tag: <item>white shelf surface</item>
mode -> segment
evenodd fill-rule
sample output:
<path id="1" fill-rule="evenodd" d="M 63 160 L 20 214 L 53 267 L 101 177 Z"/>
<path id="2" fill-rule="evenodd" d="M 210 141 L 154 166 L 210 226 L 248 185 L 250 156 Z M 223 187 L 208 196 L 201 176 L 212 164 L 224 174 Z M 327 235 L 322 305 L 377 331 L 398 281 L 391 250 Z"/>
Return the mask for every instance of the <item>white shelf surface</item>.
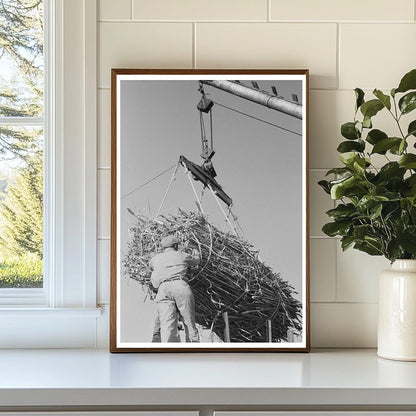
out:
<path id="1" fill-rule="evenodd" d="M 104 350 L 62 350 L 0 350 L 0 408 L 24 406 L 187 406 L 276 406 L 329 405 L 416 406 L 416 363 L 390 361 L 376 357 L 376 350 L 316 350 L 308 354 L 304 353 L 162 353 L 111 354 Z"/>

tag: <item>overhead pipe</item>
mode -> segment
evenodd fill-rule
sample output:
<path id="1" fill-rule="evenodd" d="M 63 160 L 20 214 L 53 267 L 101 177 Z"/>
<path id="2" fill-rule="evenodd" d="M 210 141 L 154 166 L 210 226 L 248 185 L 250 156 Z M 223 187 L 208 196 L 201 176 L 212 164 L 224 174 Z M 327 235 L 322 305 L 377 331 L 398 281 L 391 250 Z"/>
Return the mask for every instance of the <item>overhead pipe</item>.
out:
<path id="1" fill-rule="evenodd" d="M 250 88 L 238 83 L 226 80 L 201 80 L 201 84 L 209 85 L 235 95 L 267 107 L 300 119 L 302 119 L 302 105 L 297 103 L 290 102 L 278 97 L 271 95 L 266 92 Z"/>

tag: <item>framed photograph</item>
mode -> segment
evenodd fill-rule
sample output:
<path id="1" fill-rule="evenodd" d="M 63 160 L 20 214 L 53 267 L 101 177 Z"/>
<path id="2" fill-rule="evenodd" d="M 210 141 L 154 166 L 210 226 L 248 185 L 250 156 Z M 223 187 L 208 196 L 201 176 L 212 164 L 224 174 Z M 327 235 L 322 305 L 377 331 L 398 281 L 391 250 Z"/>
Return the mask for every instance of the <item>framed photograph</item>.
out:
<path id="1" fill-rule="evenodd" d="M 308 146 L 308 70 L 168 70 L 112 69 L 111 259 L 111 299 L 110 352 L 142 352 L 309 351 Z"/>

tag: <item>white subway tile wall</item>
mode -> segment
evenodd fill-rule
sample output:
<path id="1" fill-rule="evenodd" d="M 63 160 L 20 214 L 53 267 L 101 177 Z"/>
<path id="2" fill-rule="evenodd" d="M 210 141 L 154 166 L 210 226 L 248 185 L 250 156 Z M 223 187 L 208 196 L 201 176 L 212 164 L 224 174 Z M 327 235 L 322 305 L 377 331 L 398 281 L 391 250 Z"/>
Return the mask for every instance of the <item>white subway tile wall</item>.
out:
<path id="1" fill-rule="evenodd" d="M 111 201 L 111 173 L 110 169 L 100 169 L 99 167 L 97 175 L 98 202 L 97 215 L 98 227 L 97 228 L 98 238 L 106 238 L 110 237 L 110 223 Z"/>
<path id="2" fill-rule="evenodd" d="M 309 188 L 310 196 L 309 200 L 310 204 L 310 237 L 324 237 L 325 235 L 321 230 L 323 225 L 329 221 L 329 217 L 325 213 L 329 210 L 335 207 L 334 201 L 329 196 L 321 187 L 318 182 L 323 179 L 329 179 L 325 177 L 326 170 L 309 170 Z"/>
<path id="3" fill-rule="evenodd" d="M 336 274 L 336 256 L 338 241 L 337 239 L 317 238 L 313 238 L 310 242 L 310 284 L 310 298 L 311 302 L 335 302 L 336 298 L 336 281 L 334 277 Z"/>
<path id="4" fill-rule="evenodd" d="M 131 20 L 131 10 L 132 6 L 131 4 L 131 0 L 116 0 L 118 1 L 110 0 L 100 0 L 98 4 L 98 20 Z"/>
<path id="5" fill-rule="evenodd" d="M 97 144 L 97 166 L 103 168 L 109 168 L 111 165 L 111 93 L 110 89 L 102 89 L 98 91 L 97 107 L 98 115 L 98 122 L 97 129 L 99 137 L 100 138 Z"/>
<path id="6" fill-rule="evenodd" d="M 330 23 L 315 24 L 293 23 L 199 23 L 196 27 L 196 68 L 282 68 L 286 69 L 299 68 L 310 68 L 310 81 L 312 88 L 335 88 L 337 84 L 337 61 L 336 57 L 337 41 L 337 25 Z"/>
<path id="7" fill-rule="evenodd" d="M 311 344 L 316 347 L 347 348 L 364 348 L 376 346 L 377 338 L 377 304 L 373 303 L 342 303 L 338 302 L 330 303 L 325 303 L 313 302 L 311 305 Z"/>
<path id="8" fill-rule="evenodd" d="M 412 23 L 405 23 L 401 24 L 394 23 L 369 24 L 340 24 L 340 67 L 339 82 L 340 88 L 350 89 L 359 86 L 363 89 L 390 89 L 396 85 L 403 74 L 416 65 L 416 25 Z"/>
<path id="9" fill-rule="evenodd" d="M 97 285 L 97 302 L 100 304 L 104 304 L 108 303 L 109 298 L 110 294 L 110 281 L 109 277 L 110 271 L 110 240 L 107 238 L 97 240 L 97 274 L 98 278 Z"/>
<path id="10" fill-rule="evenodd" d="M 339 243 L 337 246 L 337 259 L 336 257 L 337 269 L 336 273 L 337 279 L 336 301 L 341 302 L 377 302 L 378 284 L 378 277 L 381 272 L 389 267 L 389 261 L 381 256 L 371 256 L 357 250 L 347 250 L 343 252 Z"/>
<path id="11" fill-rule="evenodd" d="M 132 68 L 192 68 L 193 23 L 158 23 L 146 22 L 142 23 L 130 22 L 99 22 L 98 65 L 98 84 L 100 88 L 111 88 L 111 68 Z"/>
<path id="12" fill-rule="evenodd" d="M 414 0 L 368 0 L 364 1 L 360 0 L 339 1 L 327 0 L 271 0 L 271 20 L 279 20 L 332 21 L 413 21 Z"/>
<path id="13" fill-rule="evenodd" d="M 268 0 L 212 0 L 208 1 L 198 0 L 155 0 L 151 1 L 145 0 L 133 0 L 133 20 L 174 20 L 181 21 L 185 20 L 200 21 L 234 21 L 238 20 L 247 21 L 267 21 L 268 15 Z"/>
<path id="14" fill-rule="evenodd" d="M 361 87 L 369 96 L 374 88 L 389 90 L 397 85 L 401 75 L 416 66 L 416 47 L 415 0 L 340 0 L 335 2 L 330 0 L 238 0 L 204 2 L 200 0 L 157 0 L 150 2 L 143 0 L 98 0 L 98 132 L 98 234 L 97 238 L 98 264 L 98 300 L 105 305 L 109 303 L 110 171 L 111 158 L 110 139 L 110 68 L 271 68 L 275 69 L 310 68 L 310 179 L 311 329 L 312 347 L 376 347 L 377 313 L 377 277 L 380 270 L 389 266 L 386 260 L 350 250 L 342 253 L 338 240 L 326 237 L 320 229 L 327 220 L 324 212 L 335 205 L 316 183 L 324 177 L 326 169 L 339 165 L 336 147 L 341 140 L 339 125 L 354 118 L 354 87 Z M 377 116 L 376 123 L 379 128 L 391 131 L 393 124 L 388 115 Z"/>

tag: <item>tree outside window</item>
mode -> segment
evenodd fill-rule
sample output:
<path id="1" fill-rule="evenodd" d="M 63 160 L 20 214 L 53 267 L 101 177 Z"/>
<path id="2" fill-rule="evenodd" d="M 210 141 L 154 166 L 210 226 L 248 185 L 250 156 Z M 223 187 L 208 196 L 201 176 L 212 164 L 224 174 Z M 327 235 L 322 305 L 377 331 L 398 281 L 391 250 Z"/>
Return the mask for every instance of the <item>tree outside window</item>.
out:
<path id="1" fill-rule="evenodd" d="M 37 288 L 43 286 L 43 189 L 44 103 L 43 4 L 42 0 L 0 0 L 0 288 Z"/>

